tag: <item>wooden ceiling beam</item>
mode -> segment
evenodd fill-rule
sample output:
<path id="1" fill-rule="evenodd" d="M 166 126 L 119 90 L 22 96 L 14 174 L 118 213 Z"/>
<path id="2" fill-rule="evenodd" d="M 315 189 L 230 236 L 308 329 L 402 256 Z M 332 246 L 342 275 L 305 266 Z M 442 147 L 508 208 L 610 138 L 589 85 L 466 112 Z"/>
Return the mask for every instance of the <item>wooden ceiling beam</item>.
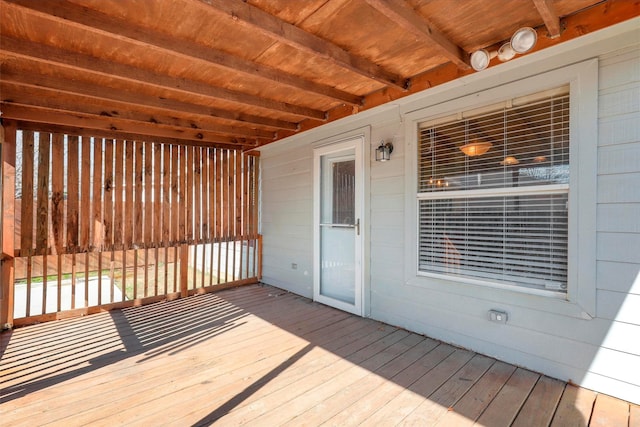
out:
<path id="1" fill-rule="evenodd" d="M 554 38 L 559 37 L 561 32 L 560 19 L 551 0 L 533 0 L 535 6 L 543 20 L 547 29 L 549 38 Z"/>
<path id="2" fill-rule="evenodd" d="M 402 90 L 406 89 L 408 85 L 408 80 L 398 74 L 386 70 L 380 66 L 364 58 L 356 56 L 336 45 L 245 2 L 234 0 L 193 0 L 208 10 L 212 9 L 229 18 L 233 23 L 247 27 L 294 48 L 321 58 L 357 74 L 374 80 L 387 86 L 393 86 Z"/>
<path id="3" fill-rule="evenodd" d="M 116 102 L 100 105 L 93 99 L 87 99 L 79 95 L 68 94 L 52 89 L 37 87 L 32 87 L 1 81 L 0 86 L 1 102 L 16 103 L 32 106 L 44 107 L 49 109 L 72 114 L 79 112 L 102 117 L 107 121 L 111 118 L 127 120 L 131 122 L 151 123 L 174 128 L 193 131 L 201 130 L 205 132 L 249 138 L 259 138 L 271 141 L 277 137 L 275 132 L 262 129 L 255 129 L 239 126 L 232 126 L 216 123 L 208 119 L 191 120 L 178 117 L 179 112 L 169 115 L 161 110 L 155 111 L 151 110 L 141 111 L 137 109 L 130 109 L 127 104 Z"/>
<path id="4" fill-rule="evenodd" d="M 14 38 L 3 36 L 0 51 L 19 57 L 28 59 L 55 66 L 61 66 L 78 71 L 92 73 L 103 76 L 119 78 L 139 85 L 143 85 L 227 101 L 236 103 L 289 114 L 308 119 L 325 120 L 325 113 L 322 111 L 258 97 L 182 78 L 176 78 L 151 72 L 138 68 L 52 47 Z"/>
<path id="5" fill-rule="evenodd" d="M 213 133 L 200 129 L 181 128 L 153 123 L 137 122 L 111 117 L 106 121 L 104 116 L 76 112 L 72 113 L 41 107 L 13 103 L 1 102 L 0 107 L 3 117 L 23 121 L 100 130 L 128 134 L 137 134 L 155 137 L 200 141 L 210 143 L 244 144 L 245 140 Z M 253 142 L 257 142 L 254 138 Z"/>
<path id="6" fill-rule="evenodd" d="M 67 25 L 71 25 L 82 30 L 100 34 L 140 46 L 159 50 L 191 60 L 203 61 L 207 63 L 234 73 L 241 73 L 329 98 L 353 105 L 360 105 L 363 98 L 328 85 L 318 83 L 258 63 L 243 59 L 209 47 L 173 37 L 159 32 L 152 28 L 137 26 L 130 21 L 109 16 L 94 10 L 76 5 L 63 0 L 32 1 L 28 0 L 3 0 L 3 7 L 10 5 L 21 8 L 27 13 L 34 14 Z"/>
<path id="7" fill-rule="evenodd" d="M 253 142 L 249 142 L 233 144 L 223 143 L 212 143 L 194 140 L 187 140 L 178 138 L 158 137 L 142 134 L 118 132 L 107 130 L 94 129 L 50 124 L 43 124 L 38 122 L 7 120 L 7 122 L 16 123 L 18 129 L 23 130 L 28 130 L 36 132 L 44 132 L 91 137 L 113 139 L 165 143 L 185 145 L 212 147 L 236 150 L 250 150 L 256 147 Z"/>
<path id="8" fill-rule="evenodd" d="M 175 100 L 132 93 L 107 87 L 99 86 L 79 80 L 71 81 L 61 79 L 51 76 L 41 75 L 22 69 L 13 69 L 8 62 L 3 68 L 3 81 L 34 87 L 43 87 L 60 91 L 66 93 L 107 101 L 116 101 L 130 105 L 132 109 L 143 110 L 148 107 L 165 110 L 169 112 L 178 111 L 242 124 L 246 126 L 276 129 L 297 130 L 298 126 L 296 123 L 239 113 L 202 105 L 198 105 Z"/>
<path id="9" fill-rule="evenodd" d="M 443 55 L 455 64 L 459 68 L 463 70 L 467 70 L 471 68 L 469 64 L 469 56 L 465 51 L 450 40 L 436 28 L 427 20 L 423 17 L 419 15 L 402 0 L 365 0 L 369 5 L 377 10 L 389 19 L 416 37 L 435 47 L 440 50 Z"/>

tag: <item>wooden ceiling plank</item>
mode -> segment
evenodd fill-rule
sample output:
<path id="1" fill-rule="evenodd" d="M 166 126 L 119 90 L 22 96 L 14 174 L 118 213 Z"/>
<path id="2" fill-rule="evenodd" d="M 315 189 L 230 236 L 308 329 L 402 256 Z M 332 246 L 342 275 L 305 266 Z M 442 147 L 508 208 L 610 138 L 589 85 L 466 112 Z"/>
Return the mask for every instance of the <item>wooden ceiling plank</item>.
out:
<path id="1" fill-rule="evenodd" d="M 389 19 L 409 32 L 420 39 L 432 44 L 441 51 L 443 55 L 459 67 L 464 70 L 470 69 L 468 54 L 444 35 L 427 20 L 423 17 L 419 15 L 402 0 L 365 0 L 369 5 L 377 10 Z"/>
<path id="2" fill-rule="evenodd" d="M 5 8 L 8 3 L 21 8 L 27 13 L 35 13 L 45 18 L 60 22 L 65 25 L 72 25 L 83 30 L 101 34 L 129 43 L 133 43 L 146 48 L 152 48 L 168 52 L 173 55 L 177 55 L 189 60 L 199 60 L 235 73 L 240 73 L 281 84 L 353 105 L 361 105 L 362 97 L 347 92 L 328 85 L 322 84 L 257 63 L 237 57 L 215 49 L 163 34 L 151 28 L 136 26 L 129 22 L 106 15 L 97 11 L 75 5 L 63 0 L 32 1 L 28 0 L 3 0 Z"/>
<path id="3" fill-rule="evenodd" d="M 561 30 L 560 23 L 560 19 L 551 0 L 533 0 L 535 6 L 544 22 L 547 29 L 549 38 L 556 38 L 560 36 Z"/>
<path id="4" fill-rule="evenodd" d="M 17 120 L 45 124 L 49 124 L 89 129 L 93 129 L 133 134 L 138 134 L 166 138 L 200 141 L 210 143 L 221 143 L 236 144 L 242 141 L 234 137 L 225 136 L 202 130 L 172 127 L 150 123 L 136 122 L 115 118 L 110 118 L 106 121 L 104 116 L 98 116 L 90 114 L 76 112 L 72 113 L 41 107 L 2 102 L 0 106 L 4 117 Z"/>
<path id="5" fill-rule="evenodd" d="M 14 70 L 7 63 L 3 70 L 3 81 L 35 87 L 44 87 L 72 94 L 95 98 L 102 100 L 112 100 L 129 104 L 136 108 L 151 107 L 169 111 L 176 111 L 194 114 L 211 118 L 212 117 L 240 123 L 251 126 L 278 129 L 297 130 L 298 124 L 290 122 L 228 111 L 212 107 L 193 104 L 175 100 L 152 97 L 116 90 L 106 87 L 101 87 L 82 81 L 69 81 L 33 73 L 26 70 Z"/>
<path id="6" fill-rule="evenodd" d="M 35 60 L 52 65 L 63 66 L 83 72 L 90 72 L 104 76 L 120 78 L 135 83 L 192 94 L 203 96 L 285 113 L 305 118 L 324 120 L 326 114 L 322 111 L 258 97 L 182 78 L 176 78 L 151 72 L 131 66 L 60 49 L 10 37 L 3 36 L 0 50 L 16 56 Z"/>
<path id="7" fill-rule="evenodd" d="M 127 109 L 127 104 L 116 103 L 110 103 L 108 107 L 97 105 L 95 101 L 88 102 L 81 95 L 63 94 L 59 91 L 40 87 L 32 87 L 1 81 L 0 86 L 1 101 L 26 105 L 43 107 L 54 110 L 70 113 L 85 113 L 102 117 L 106 120 L 111 117 L 135 122 L 150 123 L 184 129 L 197 130 L 225 135 L 235 135 L 250 138 L 261 138 L 272 141 L 276 135 L 273 131 L 247 128 L 239 126 L 229 126 L 218 123 L 212 123 L 208 120 L 198 120 L 197 124 L 192 120 L 178 118 L 175 114 L 169 115 L 161 113 Z"/>
<path id="8" fill-rule="evenodd" d="M 373 79 L 385 85 L 399 88 L 403 90 L 407 88 L 408 80 L 397 74 L 386 70 L 365 58 L 359 57 L 328 41 L 274 16 L 252 5 L 234 0 L 193 0 L 207 9 L 213 9 L 227 17 L 235 24 L 242 25 L 266 35 L 284 44 L 321 58 L 341 67 L 365 77 Z"/>
<path id="9" fill-rule="evenodd" d="M 53 124 L 46 124 L 28 121 L 12 121 L 12 123 L 16 123 L 18 129 L 36 131 L 82 136 L 89 136 L 101 138 L 156 142 L 197 146 L 215 147 L 235 150 L 239 149 L 244 150 L 250 150 L 257 146 L 254 141 L 244 141 L 240 143 L 231 144 L 227 143 L 214 143 L 176 138 L 160 137 L 155 137 L 143 134 L 129 133 L 79 127 L 66 126 Z"/>

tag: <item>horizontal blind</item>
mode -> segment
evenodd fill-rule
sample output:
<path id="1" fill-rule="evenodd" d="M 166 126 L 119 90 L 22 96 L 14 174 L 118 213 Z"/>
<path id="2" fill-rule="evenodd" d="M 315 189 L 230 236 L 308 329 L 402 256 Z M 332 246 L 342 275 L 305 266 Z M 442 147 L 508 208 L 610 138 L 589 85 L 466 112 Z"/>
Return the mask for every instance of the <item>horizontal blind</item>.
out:
<path id="1" fill-rule="evenodd" d="M 565 93 L 522 105 L 503 106 L 500 110 L 469 117 L 464 114 L 462 119 L 430 126 L 422 125 L 419 130 L 418 175 L 418 192 L 447 191 L 569 183 L 569 94 Z M 488 145 L 488 151 L 482 155 L 468 156 L 460 148 L 470 144 Z"/>
<path id="2" fill-rule="evenodd" d="M 423 123 L 419 129 L 418 168 L 418 211 L 419 215 L 418 270 L 422 272 L 457 276 L 530 288 L 567 292 L 569 156 L 569 102 L 568 87 L 548 92 L 497 105 L 498 110 L 476 109 L 477 116 L 465 111 L 452 120 Z M 460 149 L 463 145 L 480 143 L 487 151 L 470 157 Z"/>

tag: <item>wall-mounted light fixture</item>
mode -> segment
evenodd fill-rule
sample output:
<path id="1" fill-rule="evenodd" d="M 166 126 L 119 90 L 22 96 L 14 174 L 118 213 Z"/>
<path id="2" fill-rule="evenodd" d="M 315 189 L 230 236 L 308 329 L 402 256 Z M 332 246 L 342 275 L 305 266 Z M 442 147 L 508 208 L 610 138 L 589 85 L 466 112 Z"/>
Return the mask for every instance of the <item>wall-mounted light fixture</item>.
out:
<path id="1" fill-rule="evenodd" d="M 379 146 L 375 149 L 375 160 L 377 161 L 384 162 L 390 160 L 390 155 L 393 151 L 393 144 L 390 142 L 385 143 L 384 141 L 381 141 Z"/>
<path id="2" fill-rule="evenodd" d="M 514 33 L 509 42 L 504 43 L 497 51 L 489 51 L 485 49 L 478 50 L 472 53 L 470 57 L 470 64 L 474 70 L 479 71 L 486 69 L 489 64 L 491 59 L 497 56 L 500 61 L 505 62 L 510 60 L 517 54 L 522 54 L 531 50 L 535 45 L 537 41 L 537 32 L 532 28 L 528 27 L 524 27 L 519 29 Z"/>

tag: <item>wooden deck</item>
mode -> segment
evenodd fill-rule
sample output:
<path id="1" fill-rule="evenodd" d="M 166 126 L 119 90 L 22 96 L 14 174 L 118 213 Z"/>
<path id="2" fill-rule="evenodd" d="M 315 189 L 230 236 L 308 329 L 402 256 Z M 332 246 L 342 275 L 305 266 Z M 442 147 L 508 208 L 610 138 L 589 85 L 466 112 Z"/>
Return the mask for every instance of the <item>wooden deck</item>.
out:
<path id="1" fill-rule="evenodd" d="M 538 426 L 545 425 L 640 426 L 639 407 L 404 330 L 348 314 L 268 286 L 257 285 L 183 299 L 28 327 L 2 334 L 0 372 L 2 382 L 0 416 L 2 426 L 65 425 L 257 425 L 261 426 L 434 425 Z"/>

